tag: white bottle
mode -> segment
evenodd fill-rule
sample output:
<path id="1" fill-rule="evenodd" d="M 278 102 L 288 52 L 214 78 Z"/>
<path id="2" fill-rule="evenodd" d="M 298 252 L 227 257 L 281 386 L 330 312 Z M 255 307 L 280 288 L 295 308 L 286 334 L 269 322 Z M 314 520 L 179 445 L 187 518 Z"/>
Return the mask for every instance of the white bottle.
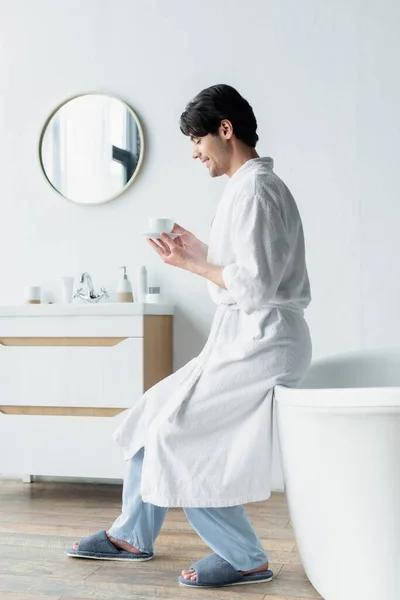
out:
<path id="1" fill-rule="evenodd" d="M 142 303 L 146 303 L 147 285 L 147 270 L 145 266 L 141 266 L 138 268 L 137 281 L 137 300 Z"/>
<path id="2" fill-rule="evenodd" d="M 120 267 L 123 271 L 123 275 L 117 286 L 117 302 L 134 302 L 131 283 L 128 279 L 125 266 Z"/>
<path id="3" fill-rule="evenodd" d="M 73 292 L 74 277 L 70 276 L 66 276 L 61 278 L 62 303 L 66 304 L 72 302 Z"/>

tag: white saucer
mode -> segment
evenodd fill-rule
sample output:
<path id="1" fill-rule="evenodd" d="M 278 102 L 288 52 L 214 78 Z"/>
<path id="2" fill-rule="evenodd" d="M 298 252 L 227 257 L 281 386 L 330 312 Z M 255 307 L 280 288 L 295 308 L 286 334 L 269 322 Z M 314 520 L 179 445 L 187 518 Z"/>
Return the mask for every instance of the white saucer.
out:
<path id="1" fill-rule="evenodd" d="M 160 233 L 152 232 L 143 232 L 140 234 L 148 238 L 160 239 Z M 175 239 L 177 237 L 179 237 L 179 234 L 175 233 L 170 233 L 166 234 L 168 235 L 173 239 Z"/>

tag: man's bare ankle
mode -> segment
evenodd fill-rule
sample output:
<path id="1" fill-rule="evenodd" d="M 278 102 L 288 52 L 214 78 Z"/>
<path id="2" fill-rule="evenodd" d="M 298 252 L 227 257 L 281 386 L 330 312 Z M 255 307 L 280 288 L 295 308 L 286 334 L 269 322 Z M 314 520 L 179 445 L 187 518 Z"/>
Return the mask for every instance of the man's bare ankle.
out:
<path id="1" fill-rule="evenodd" d="M 118 548 L 137 554 L 144 554 L 146 553 L 141 551 L 131 544 L 125 541 L 117 539 L 110 535 L 111 534 L 107 531 L 106 530 L 106 534 L 110 541 Z"/>
<path id="2" fill-rule="evenodd" d="M 255 572 L 259 572 L 270 569 L 269 568 L 269 562 L 266 562 L 265 564 L 255 569 L 248 571 L 239 571 L 243 574 L 245 574 Z"/>

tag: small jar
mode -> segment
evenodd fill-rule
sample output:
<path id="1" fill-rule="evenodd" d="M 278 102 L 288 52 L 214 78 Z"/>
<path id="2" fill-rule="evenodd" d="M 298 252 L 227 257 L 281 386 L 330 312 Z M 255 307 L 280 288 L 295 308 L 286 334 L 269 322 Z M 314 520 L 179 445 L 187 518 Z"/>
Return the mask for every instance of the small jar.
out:
<path id="1" fill-rule="evenodd" d="M 146 302 L 148 303 L 152 303 L 157 304 L 162 302 L 160 291 L 160 287 L 148 287 L 148 292 L 146 296 Z"/>
<path id="2" fill-rule="evenodd" d="M 28 304 L 41 304 L 41 287 L 36 285 L 32 285 L 34 286 L 27 286 L 25 290 L 25 303 Z"/>

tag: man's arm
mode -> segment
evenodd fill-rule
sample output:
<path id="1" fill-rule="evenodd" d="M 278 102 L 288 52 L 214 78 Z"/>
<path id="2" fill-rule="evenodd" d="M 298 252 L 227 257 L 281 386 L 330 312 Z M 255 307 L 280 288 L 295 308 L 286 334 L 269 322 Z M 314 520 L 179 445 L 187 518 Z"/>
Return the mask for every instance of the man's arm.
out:
<path id="1" fill-rule="evenodd" d="M 201 276 L 209 280 L 213 283 L 224 289 L 226 289 L 222 276 L 223 267 L 210 263 L 206 261 L 202 262 L 194 261 L 193 264 L 188 264 L 187 270 L 193 273 Z"/>

